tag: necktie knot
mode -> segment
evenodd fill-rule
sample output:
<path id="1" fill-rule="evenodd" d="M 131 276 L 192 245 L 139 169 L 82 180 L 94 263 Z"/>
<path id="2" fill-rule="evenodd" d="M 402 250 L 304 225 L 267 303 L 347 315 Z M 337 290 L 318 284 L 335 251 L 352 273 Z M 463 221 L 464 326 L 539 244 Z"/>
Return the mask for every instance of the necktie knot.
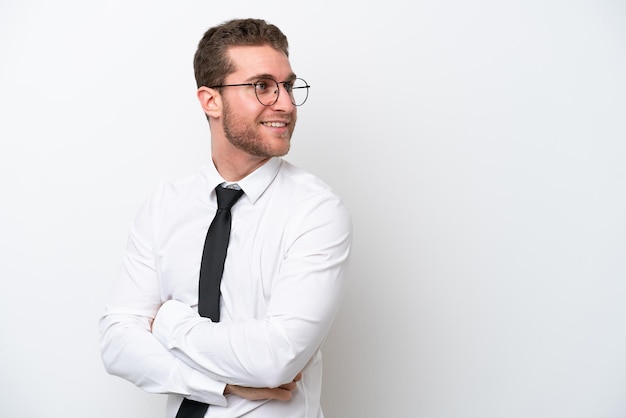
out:
<path id="1" fill-rule="evenodd" d="M 218 185 L 215 190 L 217 195 L 218 209 L 225 210 L 230 210 L 233 206 L 243 194 L 243 190 L 239 189 L 226 188 Z"/>

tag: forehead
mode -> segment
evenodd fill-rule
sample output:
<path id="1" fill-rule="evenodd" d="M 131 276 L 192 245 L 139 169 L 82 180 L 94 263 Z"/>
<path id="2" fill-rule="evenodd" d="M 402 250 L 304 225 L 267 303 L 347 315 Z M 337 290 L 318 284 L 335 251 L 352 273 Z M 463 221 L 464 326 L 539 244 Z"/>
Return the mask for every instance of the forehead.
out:
<path id="1" fill-rule="evenodd" d="M 289 60 L 285 53 L 275 49 L 270 46 L 237 46 L 229 48 L 228 54 L 236 70 L 227 77 L 231 81 L 235 79 L 242 80 L 251 80 L 263 76 L 271 76 L 280 81 L 290 78 L 294 76 Z"/>

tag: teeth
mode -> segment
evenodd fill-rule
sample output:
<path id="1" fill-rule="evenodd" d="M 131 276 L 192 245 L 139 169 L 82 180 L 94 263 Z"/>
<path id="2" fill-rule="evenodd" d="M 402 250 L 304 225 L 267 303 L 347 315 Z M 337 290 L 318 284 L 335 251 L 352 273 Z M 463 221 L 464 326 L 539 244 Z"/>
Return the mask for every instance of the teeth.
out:
<path id="1" fill-rule="evenodd" d="M 286 125 L 286 123 L 278 122 L 264 122 L 263 124 L 267 126 L 274 127 L 285 127 Z"/>

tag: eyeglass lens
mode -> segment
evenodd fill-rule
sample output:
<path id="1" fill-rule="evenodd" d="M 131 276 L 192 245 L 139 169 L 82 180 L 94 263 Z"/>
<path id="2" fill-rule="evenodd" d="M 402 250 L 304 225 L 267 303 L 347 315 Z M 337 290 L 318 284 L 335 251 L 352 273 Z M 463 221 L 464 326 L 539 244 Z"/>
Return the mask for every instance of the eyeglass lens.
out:
<path id="1" fill-rule="evenodd" d="M 289 93 L 292 104 L 299 106 L 303 104 L 307 100 L 309 87 L 307 83 L 303 79 L 297 78 L 291 81 L 277 83 L 274 79 L 260 79 L 255 84 L 255 93 L 260 103 L 266 106 L 272 106 L 278 99 L 280 92 L 279 84 L 283 84 L 285 91 Z"/>

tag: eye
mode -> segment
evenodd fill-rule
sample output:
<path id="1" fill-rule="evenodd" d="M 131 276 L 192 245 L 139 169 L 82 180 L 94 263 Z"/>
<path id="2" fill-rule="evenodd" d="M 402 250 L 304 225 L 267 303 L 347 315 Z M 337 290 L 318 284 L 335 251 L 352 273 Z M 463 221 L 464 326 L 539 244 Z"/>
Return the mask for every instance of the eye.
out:
<path id="1" fill-rule="evenodd" d="M 294 82 L 292 81 L 285 81 L 283 83 L 285 90 L 289 93 L 293 90 L 293 86 Z"/>
<path id="2" fill-rule="evenodd" d="M 268 82 L 265 80 L 258 80 L 254 85 L 257 92 L 266 92 L 269 86 Z"/>

